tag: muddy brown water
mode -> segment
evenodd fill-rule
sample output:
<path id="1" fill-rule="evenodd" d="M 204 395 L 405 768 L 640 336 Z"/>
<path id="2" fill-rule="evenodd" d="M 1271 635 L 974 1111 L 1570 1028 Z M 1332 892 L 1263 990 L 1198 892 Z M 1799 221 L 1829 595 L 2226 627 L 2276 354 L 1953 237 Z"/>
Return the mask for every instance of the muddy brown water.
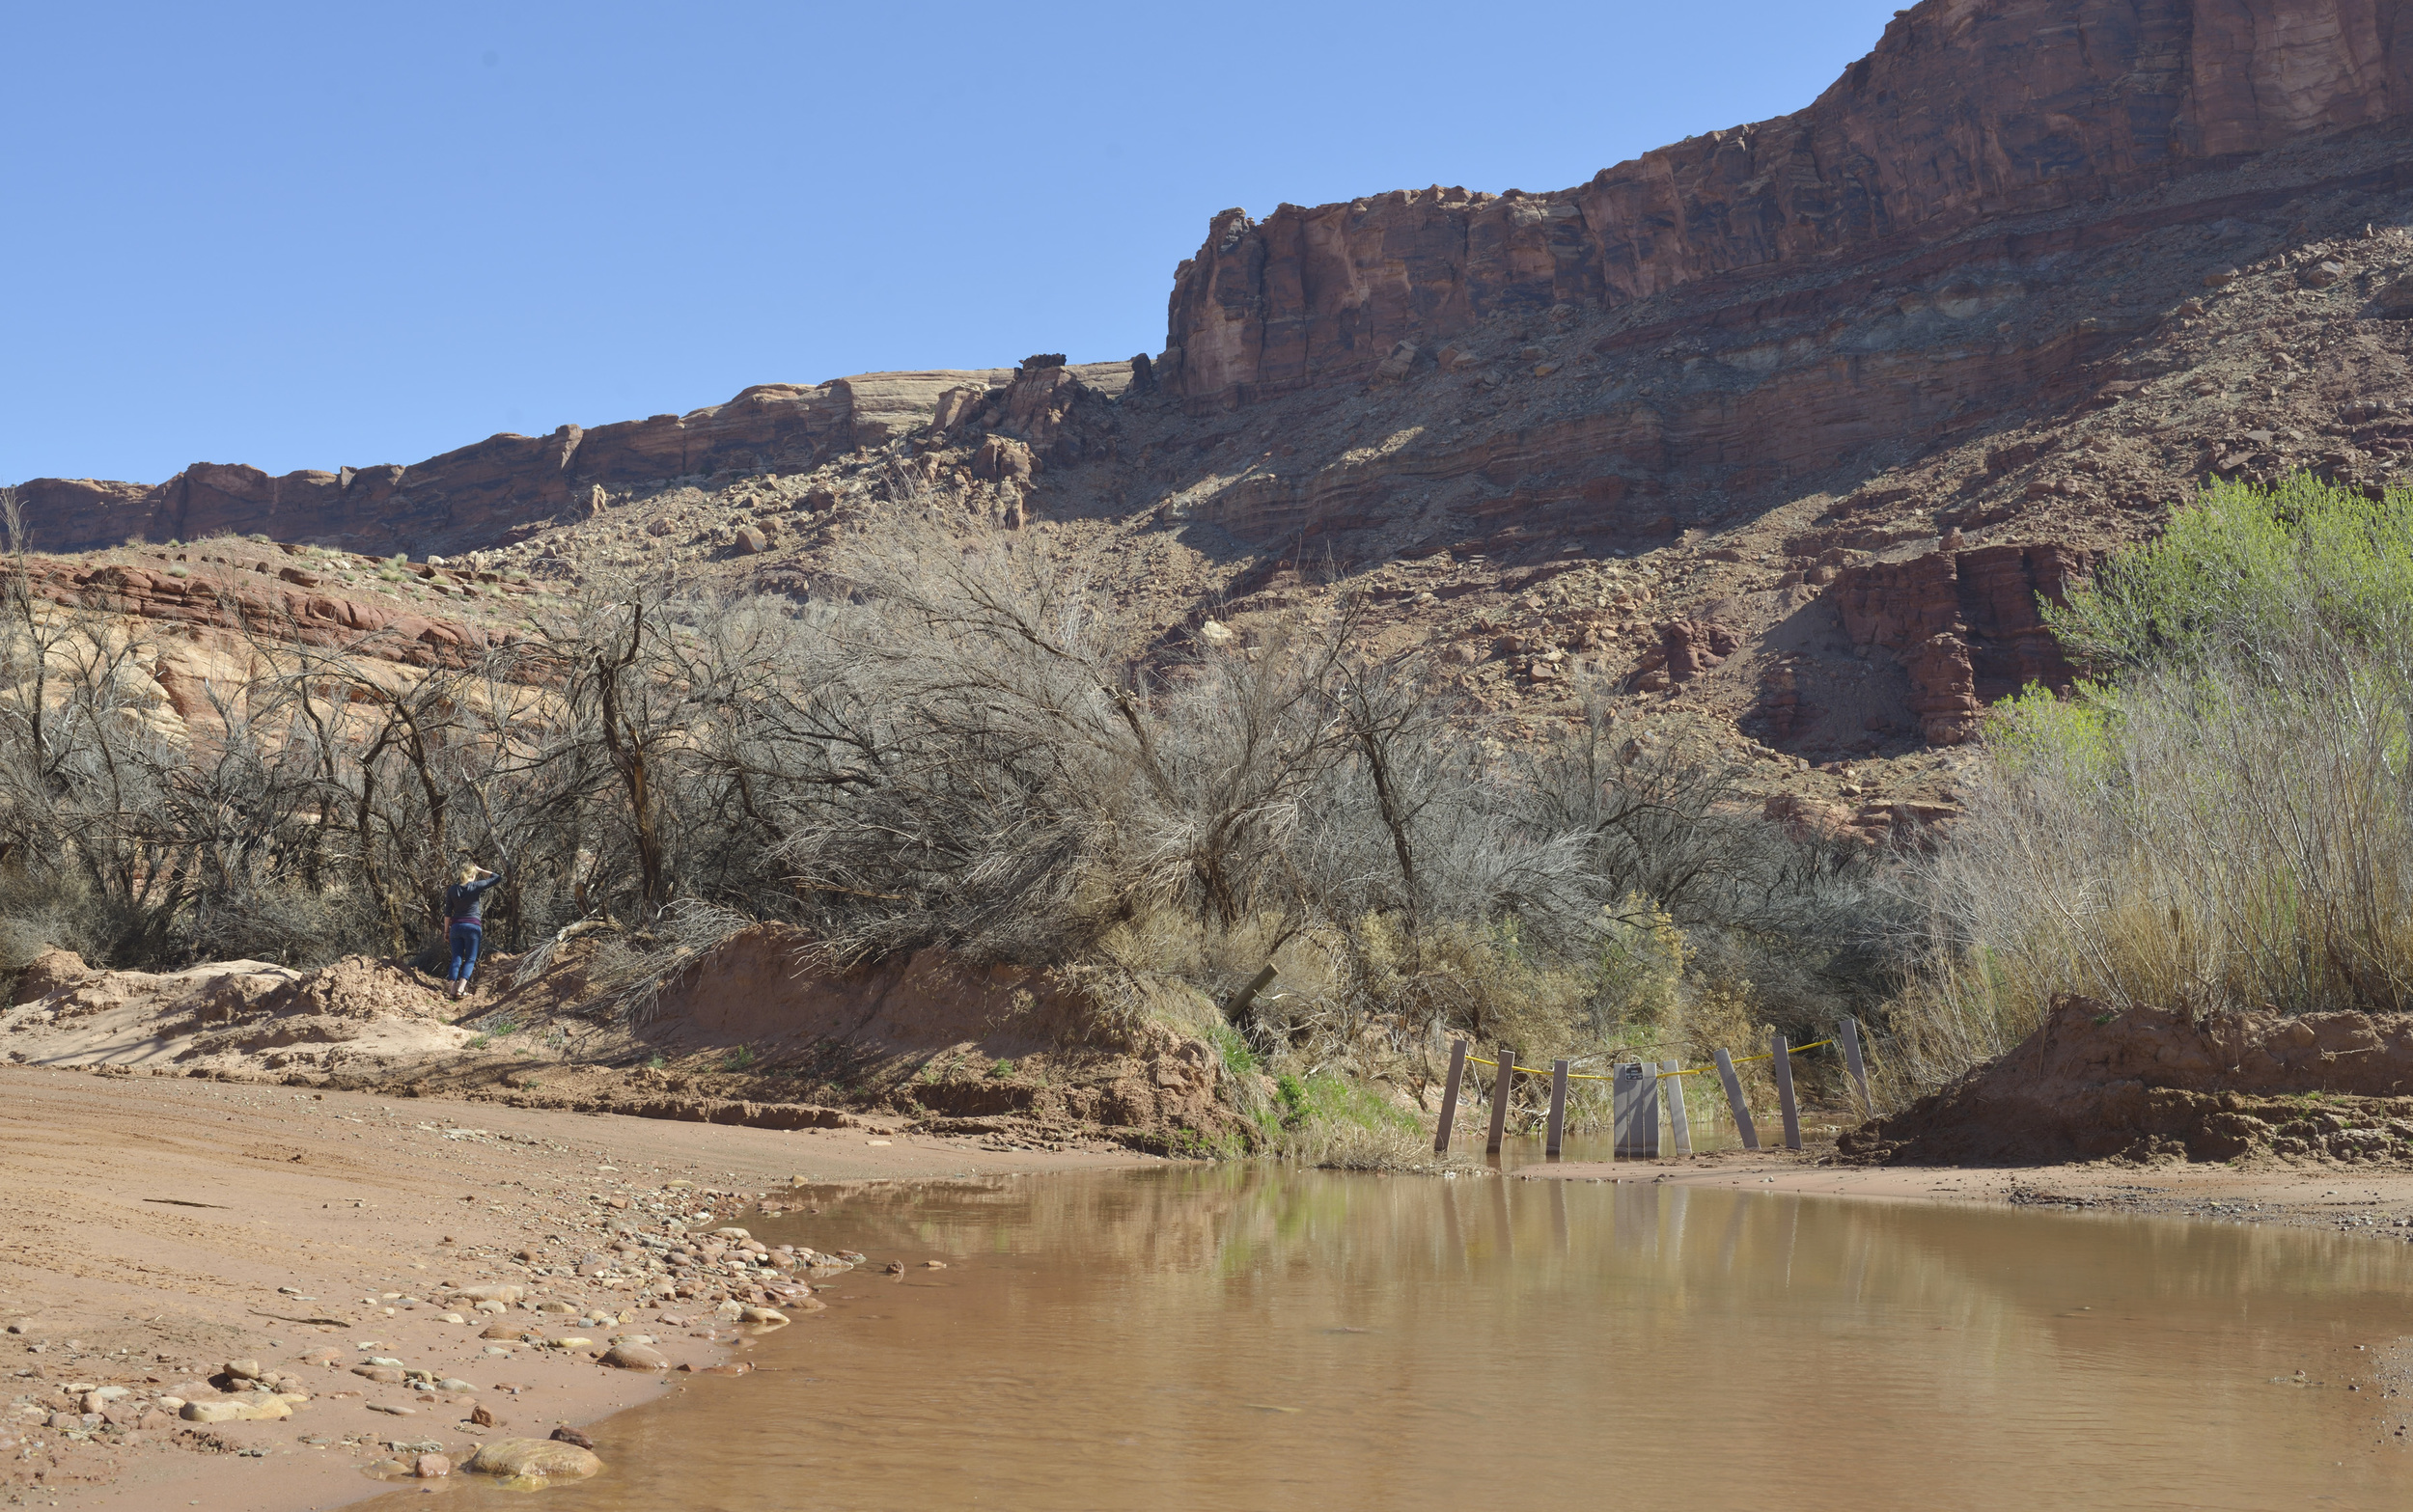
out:
<path id="1" fill-rule="evenodd" d="M 1376 1508 L 1661 1505 L 1852 1509 L 2398 1507 L 2413 1493 L 2413 1459 L 2371 1378 L 2381 1350 L 2413 1329 L 2413 1249 L 2339 1235 L 2159 1219 L 1833 1198 L 1653 1184 L 1346 1175 L 1232 1165 L 823 1191 L 818 1214 L 755 1220 L 758 1237 L 905 1261 L 907 1274 L 846 1273 L 823 1295 L 831 1306 L 752 1344 L 753 1375 L 688 1380 L 589 1430 L 609 1469 L 597 1479 L 539 1494 L 547 1512 L 832 1508 Z M 446 1505 L 532 1504 L 471 1477 L 454 1477 Z M 407 1491 L 375 1499 L 378 1509 L 429 1504 Z"/>

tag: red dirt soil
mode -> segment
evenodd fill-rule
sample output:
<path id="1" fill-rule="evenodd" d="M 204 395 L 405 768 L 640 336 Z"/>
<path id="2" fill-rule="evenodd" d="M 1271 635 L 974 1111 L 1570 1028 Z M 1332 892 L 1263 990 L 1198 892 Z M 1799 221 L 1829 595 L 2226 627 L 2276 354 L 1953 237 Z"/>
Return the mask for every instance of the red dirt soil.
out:
<path id="1" fill-rule="evenodd" d="M 1920 1165 L 2035 1165 L 2094 1159 L 2232 1161 L 2269 1157 L 2391 1163 L 2413 1157 L 2413 1014 L 2217 1015 L 2204 1020 L 2154 1010 L 2113 1011 L 2091 1000 L 2069 996 L 2057 1002 L 2044 1024 L 2016 1049 L 1907 1109 L 1843 1135 L 1839 1154 L 1848 1161 Z"/>

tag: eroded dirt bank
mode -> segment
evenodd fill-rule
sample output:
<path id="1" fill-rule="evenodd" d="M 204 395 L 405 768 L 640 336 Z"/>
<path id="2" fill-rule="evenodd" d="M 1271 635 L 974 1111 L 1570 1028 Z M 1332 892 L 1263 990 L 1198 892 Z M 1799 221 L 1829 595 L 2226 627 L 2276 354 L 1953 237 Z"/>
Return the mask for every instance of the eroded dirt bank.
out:
<path id="1" fill-rule="evenodd" d="M 0 1067 L 0 1504 L 321 1508 L 384 1489 L 363 1467 L 430 1451 L 458 1459 L 494 1436 L 543 1436 L 673 1389 L 745 1349 L 728 1304 L 772 1306 L 810 1328 L 811 1262 L 799 1253 L 741 1264 L 742 1247 L 698 1243 L 793 1180 L 907 1179 L 1085 1168 L 1149 1159 L 1128 1151 L 1003 1151 L 899 1128 L 772 1130 L 274 1086 Z M 296 1404 L 290 1419 L 208 1424 L 185 1421 L 161 1399 L 221 1400 L 228 1361 L 251 1361 Z M 649 1339 L 669 1369 L 608 1369 L 594 1358 L 617 1338 Z M 482 1311 L 465 1288 L 520 1287 Z"/>
<path id="2" fill-rule="evenodd" d="M 2308 1161 L 2384 1166 L 2413 1160 L 2413 1015 L 2324 1014 L 2222 1014 L 2197 1021 L 2181 1014 L 2146 1010 L 2115 1012 L 2093 1001 L 2072 997 L 2059 1000 L 2043 1025 L 2014 1050 L 1904 1110 L 1843 1135 L 1838 1151 L 1844 1160 L 1894 1165 L 2041 1165 L 2092 1160 L 2228 1162 Z"/>
<path id="3" fill-rule="evenodd" d="M 841 974 L 808 969 L 793 933 L 763 925 L 735 934 L 647 992 L 596 976 L 596 945 L 577 940 L 533 963 L 505 955 L 488 963 L 471 999 L 455 1003 L 433 978 L 385 961 L 351 956 L 309 973 L 256 961 L 212 962 L 171 974 L 96 970 L 66 950 L 50 950 L 17 975 L 11 1005 L 0 1008 L 0 1061 L 323 1089 L 367 1090 L 779 1130 L 875 1128 L 982 1137 L 992 1148 L 1120 1147 L 1173 1154 L 1234 1141 L 1238 1124 L 1213 1048 L 1175 1026 L 1213 1015 L 1212 1005 L 1159 985 L 1109 986 L 1065 971 L 971 967 L 936 949 Z"/>

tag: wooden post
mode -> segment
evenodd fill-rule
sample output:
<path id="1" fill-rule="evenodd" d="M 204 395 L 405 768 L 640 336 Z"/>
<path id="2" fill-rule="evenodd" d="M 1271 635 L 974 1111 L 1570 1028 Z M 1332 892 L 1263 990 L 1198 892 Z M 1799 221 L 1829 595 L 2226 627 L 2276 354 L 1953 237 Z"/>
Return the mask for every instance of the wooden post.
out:
<path id="1" fill-rule="evenodd" d="M 1561 1158 L 1565 1107 L 1570 1061 L 1561 1058 L 1553 1061 L 1551 1094 L 1545 1138 L 1545 1160 L 1556 1161 Z"/>
<path id="2" fill-rule="evenodd" d="M 1786 1147 L 1794 1151 L 1802 1148 L 1798 1111 L 1789 1064 L 1789 1047 L 1786 1036 L 1780 1031 L 1772 1031 L 1770 1036 L 1772 1067 L 1780 1098 Z"/>
<path id="3" fill-rule="evenodd" d="M 1669 1061 L 1661 1064 L 1666 1090 L 1676 1155 L 1689 1159 L 1693 1153 L 1681 1075 L 1675 1074 L 1682 1070 L 1680 1061 Z"/>
<path id="4" fill-rule="evenodd" d="M 1731 1056 L 1723 1047 L 1714 1052 L 1716 1064 L 1743 1146 L 1747 1150 L 1758 1150 L 1760 1146 L 1755 1125 L 1745 1100 Z"/>
<path id="5" fill-rule="evenodd" d="M 1510 1102 L 1512 1095 L 1516 1052 L 1513 1048 L 1502 1048 L 1494 1052 L 1499 1058 L 1486 1145 L 1486 1155 L 1497 1155 L 1501 1152 Z"/>
<path id="6" fill-rule="evenodd" d="M 1652 1065 L 1647 1062 L 1630 1062 L 1614 1067 L 1613 1095 L 1614 1155 L 1620 1159 L 1656 1159 L 1660 1152 L 1657 1082 Z"/>
<path id="7" fill-rule="evenodd" d="M 1467 1043 L 1464 1039 L 1454 1039 L 1452 1043 L 1451 1058 L 1433 1148 L 1436 1154 L 1446 1154 L 1450 1141 L 1465 1066 Z"/>
<path id="8" fill-rule="evenodd" d="M 1227 1022 L 1236 1027 L 1245 1025 L 1249 1009 L 1254 1000 L 1277 976 L 1277 969 L 1269 962 L 1226 1003 L 1223 1011 Z"/>
<path id="9" fill-rule="evenodd" d="M 1873 1102 L 1871 1094 L 1855 1018 L 1847 1016 L 1841 1021 L 1840 1035 L 1848 1070 L 1857 1086 L 1866 1115 L 1874 1117 Z"/>

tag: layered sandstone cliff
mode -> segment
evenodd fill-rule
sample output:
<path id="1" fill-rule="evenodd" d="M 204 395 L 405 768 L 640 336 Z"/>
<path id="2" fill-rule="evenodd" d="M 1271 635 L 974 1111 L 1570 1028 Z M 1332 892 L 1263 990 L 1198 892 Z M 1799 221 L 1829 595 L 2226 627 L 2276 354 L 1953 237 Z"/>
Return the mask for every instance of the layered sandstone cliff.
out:
<path id="1" fill-rule="evenodd" d="M 197 463 L 156 486 L 93 480 L 37 479 L 18 486 L 36 546 L 53 552 L 96 550 L 130 539 L 156 542 L 228 533 L 323 542 L 380 552 L 401 548 L 445 552 L 499 544 L 545 525 L 600 511 L 618 495 L 673 480 L 734 472 L 803 471 L 846 451 L 871 448 L 929 424 L 950 394 L 957 403 L 1008 386 L 1014 369 L 875 373 L 813 385 L 768 384 L 751 386 L 722 405 L 586 428 L 571 424 L 537 438 L 507 433 L 416 463 L 298 471 L 275 477 L 246 465 Z M 1127 364 L 1104 364 L 1073 371 L 1112 392 L 1127 381 Z"/>
<path id="2" fill-rule="evenodd" d="M 2413 103 L 2413 25 L 2390 0 L 1929 0 L 1895 18 L 1874 49 L 1806 110 L 1664 147 L 1562 192 L 1489 194 L 1435 186 L 1308 208 L 1285 204 L 1261 223 L 1235 208 L 1217 214 L 1200 253 L 1178 269 L 1169 307 L 1167 382 L 1194 404 L 1241 401 L 1334 376 L 1370 374 L 1403 342 L 1429 347 L 1495 316 L 1539 316 L 1555 307 L 1619 306 L 1737 273 L 1757 278 L 1939 242 L 1990 220 L 2117 200 L 2203 166 L 2405 116 Z"/>

